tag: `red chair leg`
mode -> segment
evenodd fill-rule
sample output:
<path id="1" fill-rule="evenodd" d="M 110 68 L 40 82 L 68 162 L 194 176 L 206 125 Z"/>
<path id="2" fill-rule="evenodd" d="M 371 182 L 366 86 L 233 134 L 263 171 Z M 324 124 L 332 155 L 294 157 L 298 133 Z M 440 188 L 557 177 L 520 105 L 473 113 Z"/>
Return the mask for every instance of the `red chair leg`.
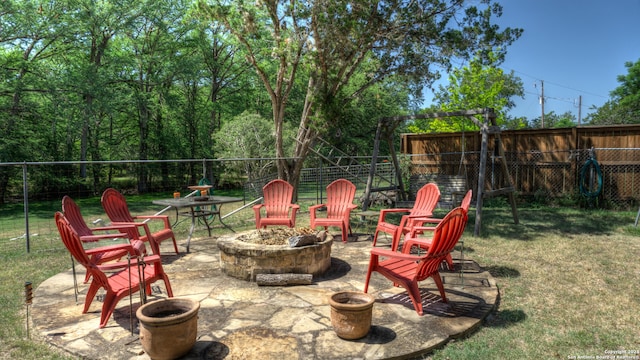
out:
<path id="1" fill-rule="evenodd" d="M 440 275 L 437 271 L 436 273 L 432 275 L 432 277 L 434 280 L 442 298 L 442 301 L 446 303 L 448 302 Z"/>

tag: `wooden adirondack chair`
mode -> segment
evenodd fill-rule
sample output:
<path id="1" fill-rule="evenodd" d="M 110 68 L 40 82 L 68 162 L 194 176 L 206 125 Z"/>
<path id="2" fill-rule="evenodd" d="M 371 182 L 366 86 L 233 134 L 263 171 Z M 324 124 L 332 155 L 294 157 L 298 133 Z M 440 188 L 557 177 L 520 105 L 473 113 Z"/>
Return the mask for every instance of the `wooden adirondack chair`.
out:
<path id="1" fill-rule="evenodd" d="M 266 184 L 263 188 L 263 204 L 253 206 L 255 216 L 256 228 L 259 229 L 274 225 L 283 225 L 291 228 L 295 227 L 296 214 L 301 206 L 292 203 L 293 191 L 293 186 L 281 179 L 276 179 Z M 264 218 L 261 211 L 264 207 Z"/>
<path id="2" fill-rule="evenodd" d="M 91 259 L 91 250 L 84 250 L 79 234 L 74 230 L 61 212 L 56 212 L 55 221 L 62 240 L 65 246 L 77 262 L 84 266 L 91 275 L 92 280 L 86 295 L 84 307 L 82 313 L 86 313 L 99 289 L 103 288 L 105 292 L 100 318 L 100 328 L 105 327 L 117 304 L 122 298 L 140 290 L 141 283 L 146 289 L 147 293 L 151 293 L 151 283 L 163 279 L 168 297 L 174 297 L 168 277 L 162 268 L 160 256 L 156 254 L 138 258 L 135 250 L 131 244 L 124 244 L 112 245 L 113 249 L 125 249 L 132 256 L 131 260 L 97 266 Z M 138 263 L 146 265 L 139 267 Z M 109 270 L 109 275 L 104 272 Z"/>
<path id="3" fill-rule="evenodd" d="M 442 220 L 437 218 L 426 218 L 424 223 L 434 224 L 430 226 L 417 226 L 411 229 L 411 231 L 406 235 L 403 246 L 403 252 L 411 253 L 411 247 L 417 247 L 421 249 L 428 250 L 432 243 L 432 237 L 418 237 L 419 234 L 428 231 L 435 231 L 435 225 L 439 224 Z M 468 212 L 472 198 L 472 191 L 470 188 L 467 192 L 461 202 L 460 207 L 468 214 Z M 454 266 L 451 254 L 447 254 L 446 260 L 449 269 L 453 270 Z"/>
<path id="4" fill-rule="evenodd" d="M 400 237 L 410 231 L 412 227 L 422 225 L 421 219 L 431 217 L 433 210 L 436 206 L 440 196 L 440 192 L 436 184 L 432 183 L 428 183 L 417 191 L 416 198 L 413 208 L 399 208 L 385 209 L 381 210 L 373 241 L 373 245 L 375 246 L 380 231 L 392 235 L 392 251 L 396 251 L 399 244 Z M 409 213 L 402 217 L 399 224 L 397 225 L 387 221 L 386 216 L 391 213 Z"/>
<path id="5" fill-rule="evenodd" d="M 459 207 L 448 213 L 443 220 L 439 223 L 434 231 L 433 242 L 427 253 L 421 256 L 409 254 L 405 252 L 399 253 L 395 251 L 377 248 L 371 248 L 371 255 L 365 282 L 364 293 L 368 292 L 369 283 L 372 272 L 377 272 L 391 281 L 397 286 L 401 286 L 406 289 L 417 313 L 423 316 L 422 300 L 419 288 L 419 282 L 432 277 L 440 293 L 443 302 L 448 302 L 439 272 L 439 267 L 441 263 L 452 250 L 461 237 L 467 222 L 467 213 Z"/>
<path id="6" fill-rule="evenodd" d="M 124 233 L 120 231 L 121 227 L 110 226 L 89 228 L 84 219 L 77 204 L 71 197 L 65 195 L 62 200 L 62 210 L 66 218 L 70 225 L 79 236 L 82 243 L 94 243 L 103 240 L 126 239 L 130 240 L 131 245 L 138 251 L 137 255 L 142 255 L 147 253 L 143 242 L 136 239 L 130 239 L 132 232 Z M 128 248 L 124 248 L 114 249 L 110 246 L 92 247 L 90 259 L 94 264 L 99 265 L 108 262 L 120 259 L 128 254 Z M 84 282 L 88 282 L 90 275 L 87 271 Z"/>
<path id="7" fill-rule="evenodd" d="M 148 241 L 154 252 L 159 254 L 159 245 L 163 240 L 172 239 L 175 252 L 179 254 L 175 236 L 171 227 L 168 216 L 164 215 L 142 215 L 132 216 L 130 212 L 125 198 L 120 192 L 112 188 L 108 188 L 102 193 L 101 202 L 104 210 L 114 226 L 125 225 L 122 231 L 127 232 L 133 231 L 132 237 L 144 241 Z M 146 222 L 136 222 L 136 220 L 158 220 L 163 221 L 164 228 L 152 233 Z M 139 231 L 139 227 L 144 228 L 144 235 Z M 135 229 L 131 230 L 131 225 L 135 225 Z"/>
<path id="8" fill-rule="evenodd" d="M 347 243 L 347 231 L 351 235 L 350 218 L 350 212 L 358 206 L 352 203 L 355 196 L 356 186 L 348 180 L 344 179 L 338 179 L 327 186 L 326 191 L 327 200 L 325 204 L 314 205 L 309 207 L 310 215 L 310 227 L 314 228 L 318 226 L 322 226 L 326 229 L 330 226 L 341 227 L 342 241 Z M 317 217 L 317 210 L 326 205 L 326 217 L 322 218 Z"/>

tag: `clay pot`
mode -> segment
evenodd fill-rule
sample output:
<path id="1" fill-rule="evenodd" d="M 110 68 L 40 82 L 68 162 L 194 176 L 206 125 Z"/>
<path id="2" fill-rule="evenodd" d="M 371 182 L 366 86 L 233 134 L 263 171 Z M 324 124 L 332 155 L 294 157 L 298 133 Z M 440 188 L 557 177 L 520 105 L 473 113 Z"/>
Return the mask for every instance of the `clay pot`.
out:
<path id="1" fill-rule="evenodd" d="M 138 308 L 136 315 L 140 324 L 140 340 L 144 350 L 152 360 L 163 360 L 176 359 L 188 353 L 195 343 L 197 334 L 197 316 L 200 306 L 199 302 L 191 299 L 183 298 L 168 298 L 147 303 Z"/>
<path id="2" fill-rule="evenodd" d="M 335 332 L 341 338 L 349 340 L 359 339 L 367 335 L 371 326 L 372 314 L 372 310 L 375 299 L 372 295 L 360 292 L 350 292 L 337 292 L 330 296 L 329 301 L 331 308 L 331 322 Z"/>

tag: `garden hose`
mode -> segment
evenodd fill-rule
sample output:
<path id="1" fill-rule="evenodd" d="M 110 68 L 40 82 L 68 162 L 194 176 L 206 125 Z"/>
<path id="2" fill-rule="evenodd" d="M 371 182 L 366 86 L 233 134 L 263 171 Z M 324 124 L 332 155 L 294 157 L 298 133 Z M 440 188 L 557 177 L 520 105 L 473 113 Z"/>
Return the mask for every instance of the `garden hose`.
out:
<path id="1" fill-rule="evenodd" d="M 579 181 L 579 185 L 580 191 L 582 195 L 588 198 L 594 198 L 599 196 L 602 190 L 603 186 L 603 177 L 601 169 L 599 164 L 595 158 L 589 158 L 585 163 L 582 168 L 580 174 Z M 593 177 L 594 171 L 597 176 L 597 184 L 592 181 L 594 181 Z"/>

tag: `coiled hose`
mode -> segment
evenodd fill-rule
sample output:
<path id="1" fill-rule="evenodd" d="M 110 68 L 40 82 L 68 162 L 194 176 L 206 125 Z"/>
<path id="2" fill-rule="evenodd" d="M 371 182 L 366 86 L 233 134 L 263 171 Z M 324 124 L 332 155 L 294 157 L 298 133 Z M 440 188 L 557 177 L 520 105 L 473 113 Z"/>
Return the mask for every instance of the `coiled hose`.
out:
<path id="1" fill-rule="evenodd" d="M 602 190 L 603 186 L 603 177 L 601 169 L 599 164 L 595 158 L 589 158 L 585 163 L 582 168 L 580 173 L 579 182 L 579 188 L 582 195 L 588 198 L 594 198 L 599 196 Z M 594 173 L 596 177 L 594 180 Z"/>

